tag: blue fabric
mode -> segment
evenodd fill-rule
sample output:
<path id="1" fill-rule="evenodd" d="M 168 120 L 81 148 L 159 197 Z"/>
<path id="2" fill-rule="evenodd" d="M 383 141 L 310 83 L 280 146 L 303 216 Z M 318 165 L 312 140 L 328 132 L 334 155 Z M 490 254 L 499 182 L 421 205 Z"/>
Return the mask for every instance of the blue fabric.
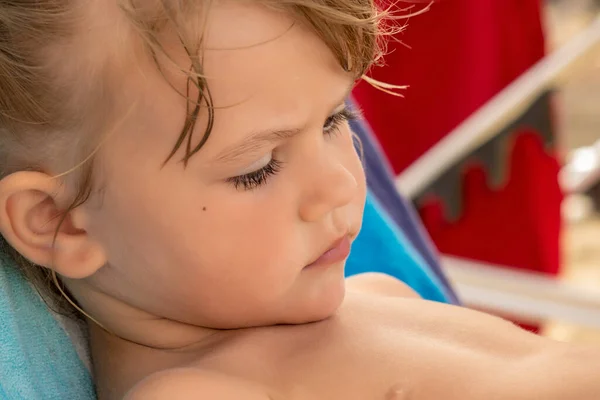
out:
<path id="1" fill-rule="evenodd" d="M 78 356 L 66 332 L 48 311 L 47 306 L 31 286 L 27 283 L 14 265 L 6 261 L 6 256 L 0 254 L 0 400 L 71 400 L 86 400 L 95 398 L 91 376 Z"/>
<path id="2" fill-rule="evenodd" d="M 390 220 L 404 235 L 408 240 L 408 245 L 412 245 L 417 252 L 424 261 L 423 268 L 427 269 L 429 275 L 433 274 L 438 282 L 443 286 L 443 291 L 450 302 L 454 304 L 460 304 L 459 299 L 442 270 L 435 249 L 421 224 L 414 207 L 398 193 L 395 187 L 392 170 L 376 138 L 365 120 L 351 121 L 351 128 L 361 141 L 363 160 L 367 178 L 367 183 L 372 196 L 376 198 L 381 204 L 381 208 L 389 214 Z M 348 105 L 356 107 L 351 99 Z"/>
<path id="3" fill-rule="evenodd" d="M 443 284 L 427 265 L 424 260 L 393 222 L 374 196 L 369 192 L 366 202 L 362 230 L 353 244 L 351 253 L 346 264 L 346 276 L 367 272 L 379 272 L 393 276 L 406 283 L 424 298 L 429 300 L 448 303 L 450 299 L 446 292 Z"/>

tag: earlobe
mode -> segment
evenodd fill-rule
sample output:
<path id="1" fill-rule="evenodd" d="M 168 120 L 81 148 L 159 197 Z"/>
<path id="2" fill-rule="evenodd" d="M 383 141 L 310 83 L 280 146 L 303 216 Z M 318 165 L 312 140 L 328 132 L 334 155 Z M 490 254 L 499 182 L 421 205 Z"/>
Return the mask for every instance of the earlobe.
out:
<path id="1" fill-rule="evenodd" d="M 21 171 L 0 179 L 0 232 L 10 245 L 31 262 L 54 270 L 61 275 L 74 279 L 84 278 L 94 273 L 105 264 L 105 256 L 102 247 L 90 237 L 84 227 L 74 226 L 70 212 L 65 213 L 68 209 L 68 202 L 61 181 L 39 172 Z"/>

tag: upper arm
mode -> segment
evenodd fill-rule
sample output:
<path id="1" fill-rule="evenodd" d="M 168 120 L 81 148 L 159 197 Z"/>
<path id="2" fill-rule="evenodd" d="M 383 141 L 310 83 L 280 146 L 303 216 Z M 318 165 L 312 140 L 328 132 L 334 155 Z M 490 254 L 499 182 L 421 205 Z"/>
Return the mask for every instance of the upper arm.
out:
<path id="1" fill-rule="evenodd" d="M 346 282 L 348 289 L 361 292 L 368 293 L 378 294 L 386 296 L 419 298 L 420 296 L 406 284 L 395 278 L 385 274 L 379 273 L 364 273 L 347 278 Z"/>
<path id="2" fill-rule="evenodd" d="M 127 393 L 124 400 L 199 400 L 203 399 L 220 400 L 269 400 L 270 396 L 259 386 L 246 381 L 222 374 L 190 368 L 181 368 L 161 372 L 150 376 L 139 383 Z"/>

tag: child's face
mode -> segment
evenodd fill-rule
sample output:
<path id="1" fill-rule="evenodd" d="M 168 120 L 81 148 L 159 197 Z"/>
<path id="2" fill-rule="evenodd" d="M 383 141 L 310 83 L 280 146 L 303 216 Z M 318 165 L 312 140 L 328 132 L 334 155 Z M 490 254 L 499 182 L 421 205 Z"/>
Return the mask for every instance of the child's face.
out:
<path id="1" fill-rule="evenodd" d="M 104 190 L 83 206 L 88 217 L 89 233 L 104 249 L 108 264 L 91 277 L 88 282 L 113 297 L 158 316 L 198 325 L 219 328 L 312 321 L 327 317 L 339 306 L 344 294 L 343 261 L 326 266 L 305 268 L 342 236 L 355 237 L 360 228 L 366 189 L 364 173 L 347 124 L 343 122 L 336 130 L 334 115 L 342 110 L 353 81 L 334 58 L 324 43 L 303 27 L 280 15 L 253 6 L 216 6 L 210 13 L 203 67 L 216 109 L 214 130 L 205 146 L 193 157 L 185 170 L 179 161 L 183 152 L 161 167 L 179 135 L 185 116 L 185 103 L 151 63 L 141 66 L 125 80 L 123 102 L 131 100 L 137 104 L 117 134 L 111 137 L 101 151 L 98 165 Z M 179 91 L 185 93 L 185 78 L 167 70 L 166 77 Z M 265 169 L 236 187 L 232 178 Z M 203 135 L 205 116 L 197 124 L 193 145 Z M 271 133 L 277 131 L 297 131 L 292 135 Z M 186 66 L 184 56 L 177 61 Z"/>

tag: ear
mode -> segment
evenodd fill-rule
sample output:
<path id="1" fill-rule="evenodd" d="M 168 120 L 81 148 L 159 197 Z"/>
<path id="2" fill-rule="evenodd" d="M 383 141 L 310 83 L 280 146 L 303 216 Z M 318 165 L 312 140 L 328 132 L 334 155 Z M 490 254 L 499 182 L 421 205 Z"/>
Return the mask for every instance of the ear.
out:
<path id="1" fill-rule="evenodd" d="M 63 181 L 39 172 L 19 171 L 0 180 L 0 232 L 10 245 L 31 262 L 54 270 L 65 277 L 75 279 L 84 278 L 94 273 L 107 262 L 102 246 L 90 237 L 83 226 L 85 219 L 77 209 L 64 214 L 70 205 Z"/>

